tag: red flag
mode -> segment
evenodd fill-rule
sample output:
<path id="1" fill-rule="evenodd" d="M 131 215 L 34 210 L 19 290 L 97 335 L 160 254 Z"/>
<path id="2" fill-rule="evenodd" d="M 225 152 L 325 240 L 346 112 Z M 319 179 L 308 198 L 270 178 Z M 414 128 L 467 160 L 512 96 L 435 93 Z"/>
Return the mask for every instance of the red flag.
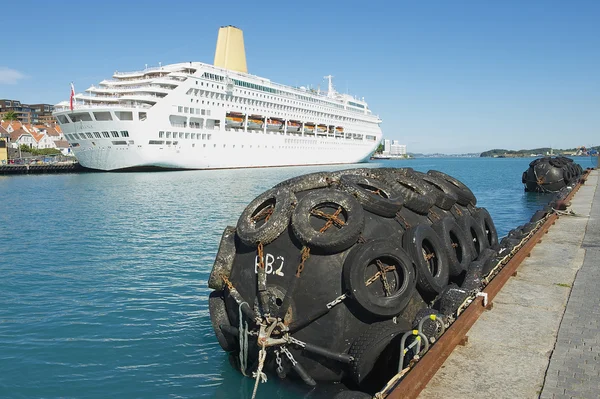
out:
<path id="1" fill-rule="evenodd" d="M 73 83 L 71 83 L 70 103 L 70 110 L 72 111 L 74 108 L 73 103 L 75 92 Z"/>

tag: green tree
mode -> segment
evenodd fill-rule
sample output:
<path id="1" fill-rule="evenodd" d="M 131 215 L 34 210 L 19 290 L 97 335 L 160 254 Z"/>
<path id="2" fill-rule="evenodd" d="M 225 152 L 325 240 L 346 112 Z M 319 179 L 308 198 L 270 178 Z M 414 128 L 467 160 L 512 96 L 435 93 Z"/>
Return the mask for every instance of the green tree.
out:
<path id="1" fill-rule="evenodd" d="M 14 121 L 18 120 L 18 116 L 16 112 L 12 111 L 8 111 L 3 117 L 2 119 L 9 121 Z"/>
<path id="2" fill-rule="evenodd" d="M 375 153 L 382 153 L 384 150 L 384 144 L 382 143 L 381 142 L 375 151 Z"/>

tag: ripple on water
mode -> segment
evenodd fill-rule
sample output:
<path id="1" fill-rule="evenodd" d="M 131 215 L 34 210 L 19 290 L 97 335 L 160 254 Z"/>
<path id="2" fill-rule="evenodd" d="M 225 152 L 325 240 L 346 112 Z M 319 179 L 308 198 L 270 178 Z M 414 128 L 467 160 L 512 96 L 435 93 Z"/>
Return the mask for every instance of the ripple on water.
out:
<path id="1" fill-rule="evenodd" d="M 313 167 L 155 173 L 119 173 L 23 176 L 1 179 L 0 198 L 12 198 L 10 212 L 0 212 L 0 224 L 5 231 L 0 269 L 0 370 L 0 397 L 104 397 L 185 398 L 197 397 L 250 398 L 253 383 L 231 368 L 212 331 L 207 304 L 209 290 L 206 284 L 222 231 L 228 225 L 235 225 L 239 215 L 250 200 L 279 181 L 301 174 L 321 170 L 333 170 L 341 167 Z M 419 159 L 410 161 L 389 161 L 382 166 L 409 166 L 422 171 L 433 169 L 442 170 L 463 180 L 476 194 L 480 205 L 489 209 L 501 235 L 527 220 L 549 198 L 525 193 L 519 179 L 531 160 L 487 159 Z M 289 387 L 273 378 L 260 387 L 263 397 L 282 398 L 318 397 L 301 386 Z"/>

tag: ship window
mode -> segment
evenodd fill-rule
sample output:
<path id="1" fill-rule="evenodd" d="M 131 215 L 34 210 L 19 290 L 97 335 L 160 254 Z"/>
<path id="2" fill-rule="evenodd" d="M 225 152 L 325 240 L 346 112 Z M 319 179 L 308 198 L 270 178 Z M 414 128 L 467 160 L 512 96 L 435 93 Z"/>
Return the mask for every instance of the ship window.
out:
<path id="1" fill-rule="evenodd" d="M 166 138 L 171 138 L 171 132 L 167 131 L 166 134 Z"/>
<path id="2" fill-rule="evenodd" d="M 93 112 L 96 121 L 111 121 L 112 119 L 110 112 Z"/>
<path id="3" fill-rule="evenodd" d="M 103 131 L 102 134 L 105 138 L 109 138 L 110 137 L 109 132 L 105 131 Z"/>
<path id="4" fill-rule="evenodd" d="M 119 135 L 117 131 L 111 131 L 111 135 L 114 137 L 119 137 Z"/>
<path id="5" fill-rule="evenodd" d="M 196 138 L 196 134 L 195 133 L 191 133 L 191 139 L 195 139 Z"/>
<path id="6" fill-rule="evenodd" d="M 164 136 L 164 131 L 159 131 L 159 138 L 163 138 Z"/>
<path id="7" fill-rule="evenodd" d="M 87 132 L 84 134 L 88 137 L 86 138 L 91 138 L 89 139 L 93 138 L 92 134 L 88 132 Z"/>
<path id="8" fill-rule="evenodd" d="M 207 139 L 210 140 L 212 135 L 211 134 L 207 134 Z"/>
<path id="9" fill-rule="evenodd" d="M 188 113 L 189 111 L 189 107 L 184 107 L 184 113 Z"/>
<path id="10" fill-rule="evenodd" d="M 61 124 L 65 124 L 69 123 L 68 119 L 63 115 L 58 115 L 57 118 Z"/>
<path id="11" fill-rule="evenodd" d="M 183 112 L 183 107 L 182 106 L 178 106 L 178 112 Z"/>
<path id="12" fill-rule="evenodd" d="M 121 132 L 121 137 L 129 137 L 129 135 L 128 131 L 121 131 L 120 134 Z"/>
<path id="13" fill-rule="evenodd" d="M 202 135 L 201 139 L 204 140 L 206 139 L 206 134 L 202 134 L 201 137 Z"/>
<path id="14" fill-rule="evenodd" d="M 146 120 L 147 116 L 147 113 L 145 112 L 139 112 L 139 120 L 142 121 Z"/>
<path id="15" fill-rule="evenodd" d="M 179 132 L 179 138 L 183 138 L 184 137 L 184 133 L 183 132 Z"/>
<path id="16" fill-rule="evenodd" d="M 118 119 L 122 121 L 132 121 L 133 119 L 133 113 L 130 111 L 115 111 L 115 114 Z"/>
<path id="17" fill-rule="evenodd" d="M 189 139 L 190 137 L 190 133 L 185 133 L 185 139 Z"/>
<path id="18" fill-rule="evenodd" d="M 127 145 L 127 142 L 125 141 L 112 141 L 112 144 L 115 145 Z"/>
<path id="19" fill-rule="evenodd" d="M 157 145 L 161 145 L 164 144 L 164 141 L 160 140 L 149 140 L 149 144 Z"/>
<path id="20" fill-rule="evenodd" d="M 98 132 L 93 132 L 94 136 L 97 138 L 101 138 L 100 133 Z"/>
<path id="21" fill-rule="evenodd" d="M 178 143 L 178 141 L 173 141 L 173 145 L 177 145 Z"/>
<path id="22" fill-rule="evenodd" d="M 82 121 L 92 121 L 91 115 L 89 113 L 85 112 L 86 113 L 75 113 L 70 115 L 70 117 L 73 122 Z"/>

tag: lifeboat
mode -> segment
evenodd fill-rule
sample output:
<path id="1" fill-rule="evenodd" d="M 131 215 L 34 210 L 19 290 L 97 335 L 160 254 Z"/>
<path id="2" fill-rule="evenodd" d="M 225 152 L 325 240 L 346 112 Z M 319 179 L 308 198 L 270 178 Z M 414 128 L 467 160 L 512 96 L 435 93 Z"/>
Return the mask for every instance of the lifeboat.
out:
<path id="1" fill-rule="evenodd" d="M 287 128 L 286 128 L 288 132 L 299 132 L 301 128 L 301 123 L 297 121 L 288 120 L 286 123 L 287 124 Z"/>
<path id="2" fill-rule="evenodd" d="M 304 128 L 304 132 L 307 133 L 314 134 L 315 130 L 315 125 L 310 123 L 305 123 Z"/>
<path id="3" fill-rule="evenodd" d="M 244 122 L 244 115 L 240 113 L 238 113 L 230 112 L 226 114 L 225 123 L 226 127 L 233 128 L 235 128 L 242 127 Z"/>
<path id="4" fill-rule="evenodd" d="M 344 131 L 343 127 L 337 126 L 335 129 L 336 134 L 343 134 L 344 132 Z"/>
<path id="5" fill-rule="evenodd" d="M 326 133 L 327 131 L 327 125 L 322 124 L 318 124 L 316 129 L 317 133 Z"/>
<path id="6" fill-rule="evenodd" d="M 264 121 L 261 116 L 255 115 L 253 115 L 248 118 L 247 127 L 249 129 L 262 129 L 264 124 Z"/>
<path id="7" fill-rule="evenodd" d="M 283 126 L 283 121 L 278 119 L 269 118 L 268 120 L 267 118 L 267 130 L 271 131 L 275 131 L 280 130 Z"/>

